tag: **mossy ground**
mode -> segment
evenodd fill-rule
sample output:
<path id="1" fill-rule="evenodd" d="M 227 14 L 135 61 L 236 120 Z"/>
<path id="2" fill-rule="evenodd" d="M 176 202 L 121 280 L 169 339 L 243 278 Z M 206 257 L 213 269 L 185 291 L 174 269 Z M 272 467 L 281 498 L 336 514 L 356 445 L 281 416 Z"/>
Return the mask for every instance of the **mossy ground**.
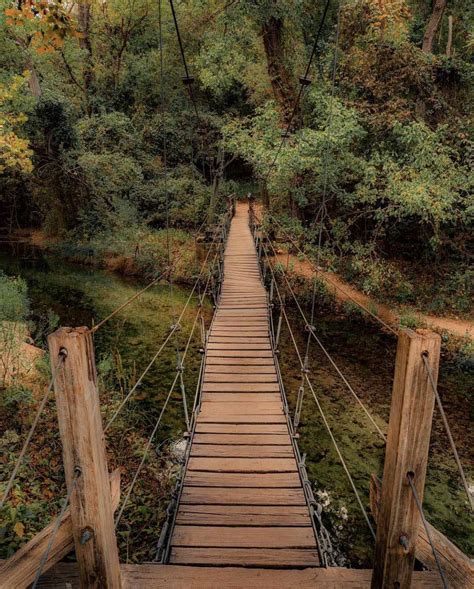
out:
<path id="1" fill-rule="evenodd" d="M 353 566 L 371 566 L 373 543 L 370 533 L 311 394 L 307 386 L 299 430 L 301 451 L 305 453 L 308 472 L 315 492 L 324 508 L 323 520 L 331 533 L 340 564 L 349 563 Z M 323 307 L 316 315 L 315 325 L 320 338 L 382 430 L 386 430 L 389 417 L 391 392 L 396 348 L 395 337 L 381 333 L 377 327 L 358 319 L 328 313 Z M 364 413 L 317 345 L 313 340 L 310 346 L 310 379 L 369 515 L 369 484 L 371 472 L 382 478 L 385 445 Z M 428 519 L 469 555 L 474 553 L 474 527 L 467 502 L 439 415 L 435 409 L 424 504 L 425 511 Z M 461 371 L 458 367 L 446 363 L 441 365 L 439 387 L 462 461 L 473 479 L 472 432 L 469 425 L 469 386 L 473 376 Z M 290 409 L 294 409 L 298 389 L 301 379 L 297 358 L 286 329 L 284 330 L 280 347 L 281 352 L 280 361 Z M 306 338 L 302 321 L 294 308 L 289 314 L 299 348 L 305 350 Z"/>
<path id="2" fill-rule="evenodd" d="M 108 419 L 160 346 L 185 304 L 191 289 L 178 286 L 156 285 L 99 330 L 94 339 L 104 422 Z M 143 285 L 108 272 L 66 264 L 59 258 L 34 253 L 35 259 L 25 258 L 2 257 L 2 266 L 7 272 L 23 276 L 27 280 L 33 320 L 50 310 L 57 314 L 61 325 L 93 325 L 138 291 Z M 51 401 L 34 438 L 31 449 L 19 473 L 18 484 L 1 515 L 0 554 L 5 558 L 50 521 L 60 509 L 60 501 L 65 493 L 60 444 L 54 407 Z M 179 389 L 174 392 L 155 439 L 148 460 L 119 526 L 118 533 L 121 557 L 125 561 L 142 561 L 154 558 L 159 534 L 179 466 L 168 451 L 170 444 L 181 438 L 185 430 L 182 398 Z M 143 455 L 144 449 L 174 377 L 177 361 L 176 349 L 183 350 L 197 312 L 197 299 L 193 296 L 181 322 L 181 329 L 158 358 L 134 396 L 107 434 L 109 469 L 120 467 L 122 474 L 122 498 Z M 13 399 L 11 389 L 3 392 L 0 418 L 7 432 L 0 441 L 8 452 L 3 468 L 6 478 L 20 449 L 36 406 L 35 395 L 27 391 Z M 201 356 L 200 331 L 196 329 L 185 363 L 184 378 L 190 406 L 193 399 Z M 47 386 L 49 369 L 45 362 L 42 380 L 38 385 L 40 392 Z M 211 314 L 210 303 L 206 303 L 204 312 L 208 324 Z"/>
<path id="3" fill-rule="evenodd" d="M 171 300 L 168 285 L 154 287 L 96 334 L 95 343 L 104 418 L 108 416 L 152 357 L 187 298 L 190 289 L 174 287 Z M 37 255 L 36 259 L 21 262 L 8 256 L 2 258 L 2 266 L 9 272 L 22 275 L 27 281 L 33 317 L 51 308 L 59 317 L 62 325 L 92 325 L 137 291 L 141 285 L 108 272 L 65 264 L 58 258 Z M 321 339 L 380 425 L 388 422 L 396 343 L 395 338 L 349 309 L 337 315 L 323 292 L 318 294 L 315 323 Z M 331 534 L 339 563 L 354 566 L 371 566 L 373 542 L 310 393 L 306 391 L 300 427 L 300 449 L 305 453 L 308 472 L 318 499 L 324 507 L 323 519 Z M 167 440 L 179 440 L 184 430 L 183 408 L 180 394 L 175 392 L 150 456 L 118 531 L 122 560 L 138 561 L 152 560 L 178 467 L 167 451 L 157 451 L 159 444 Z M 0 547 L 3 558 L 46 524 L 59 511 L 59 498 L 64 495 L 60 446 L 52 403 L 21 474 L 19 486 L 5 513 Z M 310 377 L 367 509 L 370 473 L 382 475 L 384 443 L 314 342 L 310 346 Z M 141 458 L 142 453 L 174 374 L 176 363 L 176 350 L 171 346 L 157 361 L 135 396 L 107 435 L 110 468 L 120 466 L 122 471 L 122 489 L 126 489 Z M 459 480 L 439 416 L 435 410 L 425 501 L 427 518 L 468 554 L 474 554 L 474 531 Z M 472 474 L 473 431 L 469 428 L 471 400 L 468 387 L 473 378 L 468 366 L 442 360 L 439 387 L 462 459 Z M 290 408 L 294 407 L 301 376 L 287 331 L 283 329 L 280 360 Z M 8 427 L 24 436 L 29 423 L 26 417 L 34 405 L 19 401 L 5 408 Z M 185 378 L 188 395 L 193 395 L 200 360 L 198 332 L 186 362 Z M 305 348 L 306 338 L 302 323 L 294 309 L 288 308 L 300 350 Z M 197 309 L 195 299 L 185 314 L 179 336 L 179 346 L 186 338 Z M 9 448 L 7 471 L 21 446 L 18 440 L 3 439 Z M 12 531 L 18 521 L 25 526 L 21 538 Z M 302 291 L 303 299 L 308 304 L 307 292 Z M 45 366 L 43 387 L 48 380 Z M 209 305 L 205 310 L 209 320 L 211 311 Z"/>

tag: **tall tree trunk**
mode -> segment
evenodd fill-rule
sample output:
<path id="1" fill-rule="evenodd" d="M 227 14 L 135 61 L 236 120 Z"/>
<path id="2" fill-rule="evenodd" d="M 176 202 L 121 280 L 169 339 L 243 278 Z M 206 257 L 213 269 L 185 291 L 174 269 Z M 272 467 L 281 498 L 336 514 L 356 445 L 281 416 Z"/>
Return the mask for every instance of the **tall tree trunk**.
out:
<path id="1" fill-rule="evenodd" d="M 28 84 L 31 92 L 35 99 L 39 99 L 41 96 L 41 88 L 38 74 L 33 63 L 31 58 L 29 57 L 26 64 L 30 75 L 28 80 Z"/>
<path id="2" fill-rule="evenodd" d="M 440 25 L 443 14 L 446 7 L 447 0 L 434 0 L 433 8 L 431 16 L 429 21 L 424 35 L 422 47 L 423 52 L 428 53 L 432 53 L 433 51 L 434 39 Z"/>
<path id="3" fill-rule="evenodd" d="M 287 125 L 295 104 L 296 94 L 292 81 L 292 77 L 285 64 L 285 54 L 283 44 L 283 30 L 284 28 L 282 19 L 271 16 L 267 20 L 262 27 L 262 32 L 264 45 L 267 61 L 267 68 L 275 98 L 282 112 L 283 120 Z"/>
<path id="4" fill-rule="evenodd" d="M 446 55 L 448 58 L 452 57 L 452 52 L 453 30 L 453 16 L 449 14 L 448 19 L 448 37 L 446 49 Z"/>
<path id="5" fill-rule="evenodd" d="M 78 21 L 82 35 L 80 39 L 80 45 L 87 53 L 84 65 L 84 83 L 87 99 L 87 106 L 88 114 L 90 114 L 90 104 L 89 97 L 91 85 L 92 85 L 94 80 L 93 63 L 93 53 L 91 39 L 90 37 L 92 21 L 91 6 L 91 2 L 87 0 L 81 0 L 78 5 Z"/>

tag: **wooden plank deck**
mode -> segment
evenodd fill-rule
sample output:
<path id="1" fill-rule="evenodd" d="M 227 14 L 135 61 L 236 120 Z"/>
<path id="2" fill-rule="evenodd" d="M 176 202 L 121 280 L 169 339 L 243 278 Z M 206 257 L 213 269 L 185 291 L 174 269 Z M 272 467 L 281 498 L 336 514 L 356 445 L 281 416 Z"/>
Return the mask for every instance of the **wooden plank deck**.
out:
<path id="1" fill-rule="evenodd" d="M 248 213 L 245 205 L 238 205 L 230 229 L 224 260 L 224 277 L 220 301 L 209 334 L 202 392 L 202 405 L 197 422 L 171 542 L 170 564 L 183 565 L 270 567 L 314 567 L 320 564 L 316 540 L 303 490 L 283 408 L 271 344 L 266 292 L 261 281 L 256 252 L 248 224 Z"/>

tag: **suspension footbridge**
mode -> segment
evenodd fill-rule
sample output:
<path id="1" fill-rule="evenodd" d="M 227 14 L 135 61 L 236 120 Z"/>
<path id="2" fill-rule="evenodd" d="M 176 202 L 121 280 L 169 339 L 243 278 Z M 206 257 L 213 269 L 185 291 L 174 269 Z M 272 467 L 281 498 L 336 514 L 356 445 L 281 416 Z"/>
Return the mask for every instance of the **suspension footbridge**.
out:
<path id="1" fill-rule="evenodd" d="M 52 375 L 1 499 L 0 508 L 8 499 L 49 395 L 54 388 L 62 446 L 67 492 L 57 517 L 0 566 L 0 589 L 43 587 L 144 587 L 291 587 L 408 587 L 471 587 L 474 579 L 473 562 L 426 520 L 422 504 L 433 410 L 438 405 L 469 501 L 473 501 L 437 389 L 440 338 L 436 333 L 389 329 L 398 341 L 389 429 L 375 419 L 324 345 L 314 325 L 314 292 L 310 318 L 300 303 L 285 271 L 276 267 L 276 249 L 264 224 L 246 204 L 229 202 L 228 210 L 221 218 L 186 303 L 147 366 L 102 425 L 92 335 L 159 280 L 170 280 L 173 262 L 139 291 L 92 328 L 61 328 L 49 337 Z M 313 401 L 375 542 L 373 570 L 344 569 L 335 565 L 331 540 L 298 446 L 298 426 L 305 394 Z M 175 391 L 181 395 L 184 407 L 186 448 L 184 459 L 156 548 L 156 556 L 152 563 L 120 564 L 115 533 L 144 468 Z M 176 374 L 160 408 L 137 469 L 122 495 L 119 472 L 108 473 L 104 438 L 153 365 L 180 328 L 181 321 L 193 298 L 198 300 L 196 313 L 182 349 L 177 350 Z M 375 478 L 371 489 L 372 518 L 319 399 L 308 370 L 310 345 L 317 345 L 330 361 L 369 426 L 386 445 L 382 486 Z M 302 375 L 294 410 L 290 410 L 277 356 L 281 330 L 286 330 Z M 183 374 L 186 359 L 200 326 L 203 351 L 194 401 L 189 404 Z M 284 291 L 304 322 L 306 347 L 300 350 L 286 307 Z M 209 328 L 204 325 L 203 300 L 209 294 L 216 308 Z M 77 563 L 60 562 L 74 549 Z M 430 570 L 414 570 L 415 559 Z"/>
<path id="2" fill-rule="evenodd" d="M 170 547 L 170 562 L 179 564 L 263 566 L 318 566 L 320 562 L 315 534 L 303 488 L 278 378 L 270 332 L 267 293 L 262 283 L 256 250 L 249 227 L 247 208 L 243 205 L 238 206 L 230 228 L 224 259 L 224 272 L 220 301 L 208 334 L 200 410 L 197 419 Z"/>

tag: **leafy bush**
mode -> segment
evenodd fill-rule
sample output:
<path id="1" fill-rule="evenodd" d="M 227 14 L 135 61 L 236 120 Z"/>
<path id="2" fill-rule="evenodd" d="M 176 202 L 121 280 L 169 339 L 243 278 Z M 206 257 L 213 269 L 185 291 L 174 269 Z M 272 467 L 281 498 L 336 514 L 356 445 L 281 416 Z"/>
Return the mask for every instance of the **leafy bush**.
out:
<path id="1" fill-rule="evenodd" d="M 29 301 L 27 295 L 27 288 L 26 283 L 23 279 L 15 277 L 8 277 L 0 270 L 0 386 L 5 386 L 6 382 L 11 382 L 18 369 L 18 365 L 21 346 L 27 335 L 27 327 L 26 323 L 29 312 Z"/>
<path id="2" fill-rule="evenodd" d="M 10 277 L 6 275 L 0 270 L 0 321 L 26 321 L 29 313 L 29 300 L 27 294 L 27 287 L 26 283 L 22 278 L 16 277 Z"/>

